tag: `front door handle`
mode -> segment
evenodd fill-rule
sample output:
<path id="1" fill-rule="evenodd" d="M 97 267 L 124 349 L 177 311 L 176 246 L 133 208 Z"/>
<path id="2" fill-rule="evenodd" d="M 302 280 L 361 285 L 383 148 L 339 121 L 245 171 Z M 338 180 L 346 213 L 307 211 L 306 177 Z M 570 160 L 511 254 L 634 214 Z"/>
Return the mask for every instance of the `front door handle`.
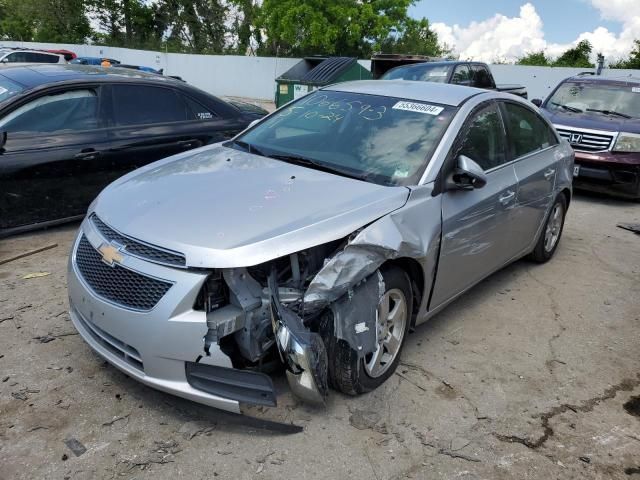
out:
<path id="1" fill-rule="evenodd" d="M 75 159 L 88 160 L 94 160 L 98 158 L 101 154 L 100 152 L 95 150 L 96 149 L 84 149 L 79 153 L 75 155 L 74 156 Z"/>
<path id="2" fill-rule="evenodd" d="M 507 190 L 504 194 L 499 197 L 499 201 L 502 205 L 506 205 L 510 203 L 515 197 L 516 194 L 515 191 Z"/>
<path id="3" fill-rule="evenodd" d="M 543 173 L 546 180 L 551 180 L 553 177 L 556 171 L 555 169 L 549 169 Z"/>

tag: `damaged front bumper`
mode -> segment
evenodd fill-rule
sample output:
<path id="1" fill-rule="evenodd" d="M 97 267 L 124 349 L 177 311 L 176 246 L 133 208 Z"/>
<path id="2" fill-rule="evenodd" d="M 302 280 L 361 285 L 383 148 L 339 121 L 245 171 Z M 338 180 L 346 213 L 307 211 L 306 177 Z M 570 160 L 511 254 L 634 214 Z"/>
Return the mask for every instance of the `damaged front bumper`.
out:
<path id="1" fill-rule="evenodd" d="M 93 350 L 115 367 L 144 384 L 167 393 L 231 412 L 240 413 L 241 402 L 275 406 L 275 390 L 269 376 L 261 373 L 234 369 L 230 359 L 217 344 L 210 345 L 208 351 L 204 350 L 204 339 L 208 331 L 206 313 L 193 309 L 193 304 L 207 276 L 206 272 L 176 269 L 150 263 L 131 256 L 125 256 L 121 264 L 115 267 L 171 282 L 171 287 L 150 311 L 141 311 L 124 307 L 98 294 L 79 270 L 77 262 L 78 245 L 83 237 L 96 251 L 105 240 L 86 220 L 73 248 L 68 271 L 68 287 L 71 319 L 76 329 Z"/>
<path id="2" fill-rule="evenodd" d="M 323 404 L 328 393 L 328 365 L 326 348 L 319 334 L 308 330 L 304 325 L 302 319 L 294 312 L 280 303 L 276 289 L 270 285 L 272 323 L 278 349 L 282 360 L 287 368 L 286 375 L 290 386 L 294 394 L 306 401 L 318 404 Z"/>

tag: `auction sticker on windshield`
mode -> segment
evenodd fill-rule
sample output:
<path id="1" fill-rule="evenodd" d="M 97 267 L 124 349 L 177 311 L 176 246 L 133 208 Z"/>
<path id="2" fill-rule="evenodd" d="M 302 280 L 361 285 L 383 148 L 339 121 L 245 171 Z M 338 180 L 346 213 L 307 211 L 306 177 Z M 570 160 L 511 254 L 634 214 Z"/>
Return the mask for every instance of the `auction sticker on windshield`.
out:
<path id="1" fill-rule="evenodd" d="M 432 115 L 435 116 L 439 115 L 445 108 L 432 105 L 411 102 L 403 101 L 399 101 L 392 107 L 393 109 L 409 111 Z"/>

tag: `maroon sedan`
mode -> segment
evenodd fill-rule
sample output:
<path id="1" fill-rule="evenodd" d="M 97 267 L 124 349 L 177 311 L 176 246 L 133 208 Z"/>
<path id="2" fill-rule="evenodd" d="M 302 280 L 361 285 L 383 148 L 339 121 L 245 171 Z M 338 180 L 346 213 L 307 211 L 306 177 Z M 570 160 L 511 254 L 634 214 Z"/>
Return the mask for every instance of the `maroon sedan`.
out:
<path id="1" fill-rule="evenodd" d="M 565 79 L 544 102 L 533 100 L 551 121 L 561 136 L 567 139 L 575 151 L 574 187 L 607 193 L 634 199 L 640 199 L 640 78 L 629 77 L 615 78 L 582 75 Z"/>

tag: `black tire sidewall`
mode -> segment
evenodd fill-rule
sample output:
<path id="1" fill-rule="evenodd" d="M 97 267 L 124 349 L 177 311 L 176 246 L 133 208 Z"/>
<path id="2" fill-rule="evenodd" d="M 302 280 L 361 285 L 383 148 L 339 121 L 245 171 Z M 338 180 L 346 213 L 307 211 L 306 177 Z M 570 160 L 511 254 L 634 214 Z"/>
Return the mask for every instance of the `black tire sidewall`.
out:
<path id="1" fill-rule="evenodd" d="M 552 258 L 561 240 L 567 211 L 567 202 L 564 194 L 560 193 L 556 198 L 548 214 L 535 249 L 533 255 L 534 260 L 542 263 L 547 261 Z M 548 225 L 551 220 L 551 216 L 554 209 L 557 204 L 560 204 L 562 208 L 562 223 L 560 229 L 559 236 L 554 246 L 551 251 L 547 251 L 544 246 L 545 242 L 545 233 Z"/>

